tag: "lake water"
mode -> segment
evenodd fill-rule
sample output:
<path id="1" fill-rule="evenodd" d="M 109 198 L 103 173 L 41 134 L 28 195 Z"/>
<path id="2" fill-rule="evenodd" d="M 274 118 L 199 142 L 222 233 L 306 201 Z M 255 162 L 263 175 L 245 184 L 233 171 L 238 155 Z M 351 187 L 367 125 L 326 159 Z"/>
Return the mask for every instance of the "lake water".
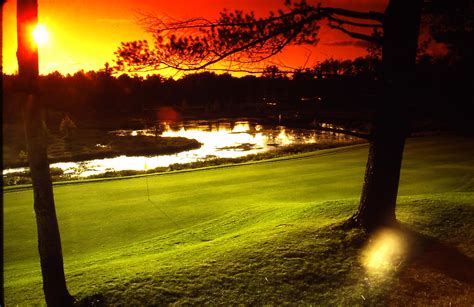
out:
<path id="1" fill-rule="evenodd" d="M 75 176 L 85 177 L 110 171 L 131 170 L 144 170 L 159 167 L 166 167 L 172 164 L 193 162 L 205 159 L 220 158 L 234 158 L 252 154 L 261 153 L 282 146 L 294 144 L 304 144 L 330 142 L 340 142 L 351 140 L 352 137 L 337 133 L 300 129 L 292 129 L 281 126 L 268 126 L 245 120 L 246 121 L 189 121 L 171 125 L 163 122 L 158 132 L 152 129 L 136 130 L 119 130 L 110 132 L 120 136 L 127 135 L 159 135 L 165 137 L 182 137 L 194 139 L 202 143 L 201 148 L 170 155 L 150 156 L 121 156 L 113 158 L 97 159 L 78 162 L 66 162 L 50 164 L 51 166 L 63 169 L 65 173 Z M 3 170 L 3 174 L 25 170 L 25 168 Z"/>

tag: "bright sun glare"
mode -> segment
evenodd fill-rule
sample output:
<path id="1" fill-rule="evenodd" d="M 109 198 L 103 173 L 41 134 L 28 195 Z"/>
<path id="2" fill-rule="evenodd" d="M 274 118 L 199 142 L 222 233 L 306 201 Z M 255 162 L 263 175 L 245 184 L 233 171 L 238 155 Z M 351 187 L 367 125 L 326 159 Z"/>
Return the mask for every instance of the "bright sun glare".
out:
<path id="1" fill-rule="evenodd" d="M 45 44 L 48 43 L 49 39 L 49 34 L 45 26 L 43 25 L 37 25 L 33 31 L 32 34 L 35 42 L 40 46 Z"/>

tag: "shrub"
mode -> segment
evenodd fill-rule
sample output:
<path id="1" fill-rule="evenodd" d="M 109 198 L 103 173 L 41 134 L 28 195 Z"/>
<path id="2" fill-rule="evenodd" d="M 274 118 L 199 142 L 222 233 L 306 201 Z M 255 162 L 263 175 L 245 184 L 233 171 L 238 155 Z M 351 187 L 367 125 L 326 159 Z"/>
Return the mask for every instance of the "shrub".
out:
<path id="1" fill-rule="evenodd" d="M 60 176 L 64 174 L 64 171 L 60 168 L 56 167 L 52 167 L 51 166 L 50 171 L 51 176 Z"/>
<path id="2" fill-rule="evenodd" d="M 61 121 L 60 126 L 60 133 L 64 135 L 65 136 L 69 136 L 70 133 L 77 129 L 77 127 L 76 125 L 68 115 L 66 114 Z"/>

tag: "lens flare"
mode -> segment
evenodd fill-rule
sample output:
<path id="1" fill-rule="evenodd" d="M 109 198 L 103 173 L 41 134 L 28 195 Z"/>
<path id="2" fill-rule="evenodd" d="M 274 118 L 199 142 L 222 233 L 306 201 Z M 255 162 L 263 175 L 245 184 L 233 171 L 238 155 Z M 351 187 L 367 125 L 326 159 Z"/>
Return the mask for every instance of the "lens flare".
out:
<path id="1" fill-rule="evenodd" d="M 366 270 L 369 275 L 386 275 L 396 271 L 397 267 L 401 262 L 406 253 L 407 247 L 407 243 L 405 237 L 398 231 L 391 229 L 384 229 L 374 234 L 372 238 L 364 250 L 362 257 L 362 262 Z"/>
<path id="2" fill-rule="evenodd" d="M 49 33 L 44 25 L 42 25 L 38 24 L 34 29 L 32 33 L 34 41 L 39 45 L 39 46 L 44 45 L 49 42 Z"/>

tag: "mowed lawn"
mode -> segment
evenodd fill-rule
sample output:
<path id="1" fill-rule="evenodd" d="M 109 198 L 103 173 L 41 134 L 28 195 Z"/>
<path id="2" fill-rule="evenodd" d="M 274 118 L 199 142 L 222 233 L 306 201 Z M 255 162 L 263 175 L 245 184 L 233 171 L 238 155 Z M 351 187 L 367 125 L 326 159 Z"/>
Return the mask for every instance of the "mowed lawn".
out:
<path id="1" fill-rule="evenodd" d="M 361 190 L 368 149 L 368 145 L 355 145 L 260 162 L 138 177 L 58 184 L 54 188 L 57 212 L 61 233 L 66 275 L 70 292 L 77 297 L 113 304 L 132 305 L 177 303 L 182 304 L 259 304 L 270 303 L 361 304 L 366 300 L 377 302 L 396 299 L 387 294 L 397 283 L 395 279 L 367 288 L 358 257 L 360 234 L 331 229 L 330 225 L 343 221 L 356 210 Z M 421 233 L 448 242 L 468 258 L 474 257 L 473 241 L 474 231 L 474 139 L 465 137 L 428 137 L 408 139 L 403 163 L 397 215 L 401 221 Z M 44 303 L 42 291 L 31 188 L 4 188 L 4 286 L 7 305 Z M 469 299 L 469 287 L 463 284 L 454 290 L 461 303 Z M 399 285 L 401 294 L 408 290 Z"/>

